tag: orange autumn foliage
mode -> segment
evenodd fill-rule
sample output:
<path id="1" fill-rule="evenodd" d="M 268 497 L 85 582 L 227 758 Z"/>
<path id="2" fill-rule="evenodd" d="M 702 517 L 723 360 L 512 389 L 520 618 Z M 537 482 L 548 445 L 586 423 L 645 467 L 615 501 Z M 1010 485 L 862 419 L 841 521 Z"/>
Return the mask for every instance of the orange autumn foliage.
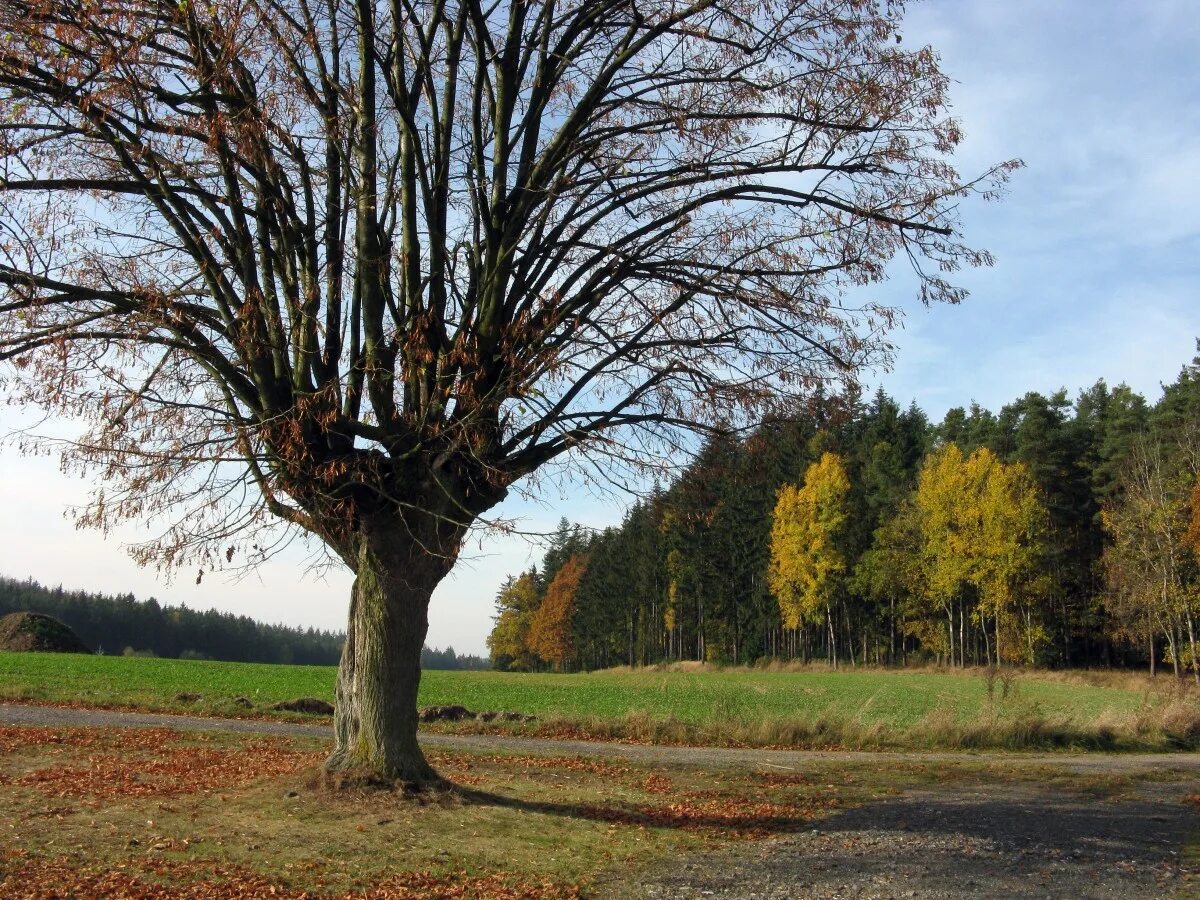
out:
<path id="1" fill-rule="evenodd" d="M 1190 504 L 1190 511 L 1191 515 L 1188 530 L 1185 537 L 1185 542 L 1195 555 L 1200 559 L 1200 481 L 1199 479 L 1192 489 Z"/>
<path id="2" fill-rule="evenodd" d="M 530 649 L 545 661 L 552 664 L 556 670 L 561 670 L 574 653 L 571 622 L 580 582 L 587 568 L 587 559 L 573 554 L 547 587 L 546 594 L 531 623 L 528 640 Z"/>

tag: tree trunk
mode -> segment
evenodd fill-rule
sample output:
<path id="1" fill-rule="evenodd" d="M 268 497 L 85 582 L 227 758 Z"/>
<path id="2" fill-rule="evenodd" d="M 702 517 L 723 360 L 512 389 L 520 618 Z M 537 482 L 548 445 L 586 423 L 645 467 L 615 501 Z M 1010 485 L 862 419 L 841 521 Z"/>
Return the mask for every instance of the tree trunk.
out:
<path id="1" fill-rule="evenodd" d="M 402 527 L 369 532 L 359 538 L 356 577 L 352 592 L 346 640 L 337 675 L 333 752 L 325 762 L 326 772 L 351 772 L 381 779 L 423 785 L 439 781 L 417 743 L 417 697 L 421 674 L 420 657 L 428 626 L 428 608 L 432 592 L 454 563 L 453 555 L 439 555 L 407 534 Z"/>
<path id="2" fill-rule="evenodd" d="M 954 654 L 955 641 L 954 638 L 954 628 L 953 605 L 948 603 L 945 608 L 948 616 L 948 644 L 947 651 L 950 668 L 954 668 L 955 663 Z"/>
<path id="3" fill-rule="evenodd" d="M 1200 688 L 1200 660 L 1197 656 L 1197 643 L 1193 618 L 1189 610 L 1186 615 L 1186 620 L 1188 632 L 1190 659 L 1192 667 L 1195 684 Z"/>
<path id="4" fill-rule="evenodd" d="M 827 607 L 827 618 L 829 638 L 829 655 L 832 668 L 836 670 L 838 666 L 838 661 L 835 634 L 831 609 Z"/>
<path id="5" fill-rule="evenodd" d="M 966 611 L 963 603 L 960 599 L 959 606 L 959 648 L 960 668 L 966 668 L 966 654 L 965 631 Z"/>
<path id="6" fill-rule="evenodd" d="M 896 662 L 896 652 L 895 654 L 896 637 L 895 598 L 889 597 L 889 634 L 888 657 L 888 664 L 893 667 Z"/>
<path id="7" fill-rule="evenodd" d="M 1174 624 L 1172 622 L 1170 627 L 1166 629 L 1166 635 L 1169 652 L 1172 658 L 1173 670 L 1174 675 L 1177 679 L 1181 677 L 1180 661 Z"/>
<path id="8" fill-rule="evenodd" d="M 1001 651 L 1001 618 L 1000 613 L 997 609 L 995 620 L 995 634 L 996 656 L 996 664 L 998 668 L 1003 665 Z"/>

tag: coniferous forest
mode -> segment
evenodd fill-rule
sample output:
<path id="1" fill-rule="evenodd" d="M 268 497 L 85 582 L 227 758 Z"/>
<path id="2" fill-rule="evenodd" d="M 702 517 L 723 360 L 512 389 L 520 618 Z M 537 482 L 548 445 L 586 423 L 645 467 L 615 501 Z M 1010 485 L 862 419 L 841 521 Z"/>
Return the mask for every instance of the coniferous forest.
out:
<path id="1" fill-rule="evenodd" d="M 345 633 L 264 623 L 231 613 L 162 605 L 154 598 L 139 602 L 132 594 L 112 595 L 42 586 L 35 581 L 0 577 L 0 616 L 23 610 L 47 614 L 67 624 L 94 652 L 247 662 L 336 665 L 341 654 Z M 482 669 L 487 663 L 476 656 L 458 655 L 451 646 L 443 649 L 424 647 L 421 666 L 428 669 Z"/>
<path id="2" fill-rule="evenodd" d="M 800 415 L 765 423 L 749 434 L 714 434 L 680 477 L 631 506 L 620 525 L 592 533 L 562 520 L 539 567 L 509 577 L 500 590 L 489 647 L 495 668 L 577 670 L 689 660 L 743 665 L 768 660 L 827 662 L 835 666 L 926 664 L 1139 667 L 1200 680 L 1197 640 L 1200 635 L 1200 356 L 1152 404 L 1126 386 L 1098 383 L 1076 395 L 1028 393 L 995 412 L 977 406 L 952 409 L 936 424 L 915 404 L 903 408 L 882 390 L 868 398 L 816 398 Z"/>

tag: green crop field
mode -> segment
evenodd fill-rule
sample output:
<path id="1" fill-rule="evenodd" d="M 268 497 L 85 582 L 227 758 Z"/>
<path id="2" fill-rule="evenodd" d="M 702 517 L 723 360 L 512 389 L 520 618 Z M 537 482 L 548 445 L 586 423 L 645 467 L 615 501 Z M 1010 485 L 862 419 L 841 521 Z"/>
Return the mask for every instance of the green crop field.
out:
<path id="1" fill-rule="evenodd" d="M 461 704 L 475 710 L 512 710 L 533 715 L 622 717 L 633 711 L 699 725 L 718 720 L 748 722 L 777 718 L 812 718 L 832 710 L 853 715 L 861 721 L 909 726 L 940 707 L 964 718 L 974 717 L 987 702 L 986 681 L 954 673 L 906 672 L 673 672 L 652 670 L 579 674 L 544 674 L 431 670 L 422 674 L 421 704 Z M 0 652 L 0 695 L 95 705 L 127 705 L 174 709 L 176 694 L 195 693 L 214 703 L 243 696 L 260 706 L 305 695 L 333 700 L 335 668 L 165 659 Z M 1051 713 L 1071 712 L 1091 719 L 1105 712 L 1128 713 L 1145 701 L 1143 692 L 1052 681 L 1027 676 L 1018 682 L 1017 693 Z"/>
<path id="2" fill-rule="evenodd" d="M 201 694 L 205 707 L 231 703 L 236 697 L 245 697 L 258 707 L 307 695 L 332 700 L 335 669 L 331 667 L 257 664 L 133 657 L 0 652 L 0 697 L 19 698 L 94 706 L 132 706 L 158 710 L 175 710 L 179 705 L 174 698 L 181 693 Z"/>
<path id="3" fill-rule="evenodd" d="M 981 673 L 922 671 L 667 671 L 650 669 L 563 675 L 433 670 L 423 674 L 421 704 L 460 704 L 472 710 L 509 710 L 537 716 L 542 726 L 594 736 L 701 742 L 847 746 L 961 745 L 966 746 L 1122 745 L 1122 736 L 1141 746 L 1186 746 L 1200 735 L 1200 702 L 1195 694 L 1162 677 L 1155 686 L 1133 677 L 1104 679 L 1019 673 L 1007 686 L 994 680 L 990 698 L 987 678 Z M 275 702 L 309 696 L 333 700 L 334 668 L 300 666 L 0 652 L 0 699 L 226 714 L 239 711 L 234 698 L 246 698 L 261 712 Z M 184 704 L 176 698 L 181 694 L 199 694 L 202 699 Z"/>

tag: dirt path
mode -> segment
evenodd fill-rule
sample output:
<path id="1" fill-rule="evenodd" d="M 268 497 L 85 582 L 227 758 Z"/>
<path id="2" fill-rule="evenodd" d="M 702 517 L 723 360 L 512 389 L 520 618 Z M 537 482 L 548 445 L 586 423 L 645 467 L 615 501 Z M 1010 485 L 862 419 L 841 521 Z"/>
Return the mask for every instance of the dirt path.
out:
<path id="1" fill-rule="evenodd" d="M 501 735 L 462 735 L 423 733 L 419 739 L 427 746 L 443 749 L 460 748 L 485 752 L 546 753 L 594 756 L 668 765 L 693 765 L 714 768 L 760 768 L 783 772 L 817 761 L 880 764 L 956 762 L 998 763 L 1008 767 L 1055 767 L 1081 774 L 1135 774 L 1167 770 L 1200 775 L 1200 753 L 1154 754 L 961 752 L 871 752 L 775 750 L 663 746 L 582 741 L 561 741 Z M 330 725 L 243 719 L 231 719 L 0 703 L 0 725 L 156 727 L 262 734 L 329 735 Z"/>
<path id="2" fill-rule="evenodd" d="M 782 773 L 829 771 L 829 763 L 878 767 L 884 784 L 889 767 L 931 766 L 941 780 L 906 787 L 902 794 L 816 820 L 810 830 L 767 841 L 673 860 L 652 873 L 617 872 L 594 887 L 595 896 L 626 900 L 634 898 L 897 898 L 980 898 L 1003 897 L 1110 898 L 1200 897 L 1200 810 L 1185 798 L 1200 792 L 1200 753 L 1160 754 L 946 753 L 837 753 L 653 746 L 531 739 L 500 735 L 422 734 L 422 743 L 433 748 L 597 756 L 658 765 Z M 328 725 L 0 704 L 0 725 L 156 727 L 327 737 Z"/>

